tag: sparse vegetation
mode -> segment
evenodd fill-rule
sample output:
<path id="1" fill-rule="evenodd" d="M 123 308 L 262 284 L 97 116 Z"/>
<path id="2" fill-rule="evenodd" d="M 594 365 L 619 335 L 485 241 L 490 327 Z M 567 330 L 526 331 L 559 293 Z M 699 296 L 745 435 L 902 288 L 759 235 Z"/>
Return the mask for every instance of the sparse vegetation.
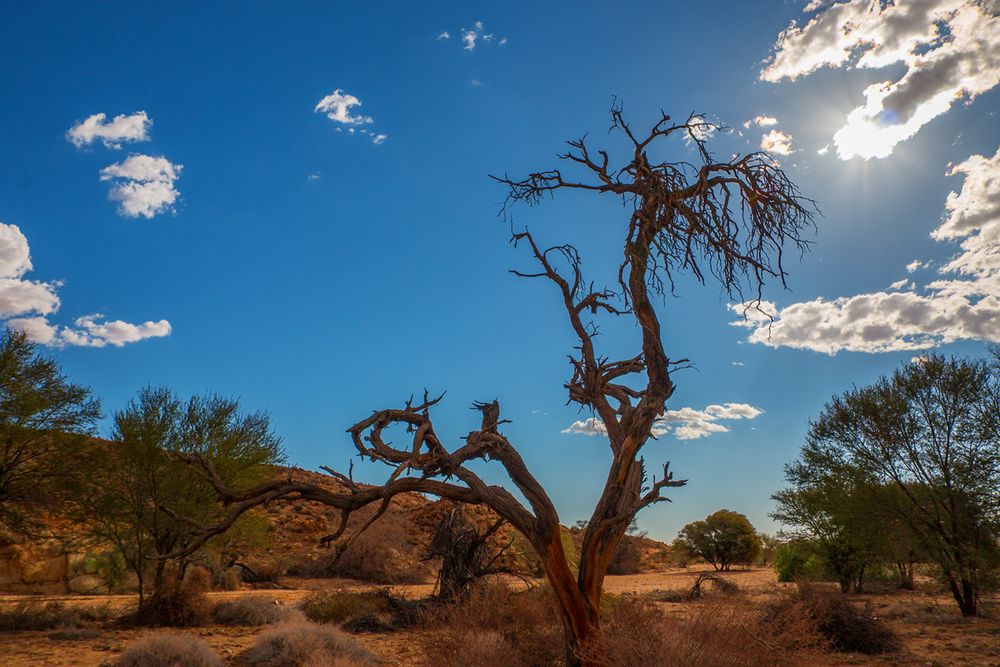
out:
<path id="1" fill-rule="evenodd" d="M 113 664 L 117 667 L 222 667 L 223 663 L 204 640 L 194 635 L 161 631 L 146 634 L 127 645 L 118 660 Z"/>
<path id="2" fill-rule="evenodd" d="M 358 665 L 370 665 L 379 663 L 376 657 L 364 649 L 349 635 L 329 625 L 319 625 L 303 619 L 297 619 L 280 623 L 265 630 L 251 647 L 238 656 L 239 663 L 251 667 L 302 667 L 311 666 L 350 667 Z"/>

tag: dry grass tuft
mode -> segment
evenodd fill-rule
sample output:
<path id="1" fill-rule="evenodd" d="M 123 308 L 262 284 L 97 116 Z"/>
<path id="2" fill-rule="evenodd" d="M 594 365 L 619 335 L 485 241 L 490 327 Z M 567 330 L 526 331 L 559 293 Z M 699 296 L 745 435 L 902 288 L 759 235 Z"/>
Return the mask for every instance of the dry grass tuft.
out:
<path id="1" fill-rule="evenodd" d="M 475 664 L 521 666 L 560 664 L 564 656 L 563 632 L 550 590 L 542 587 L 516 592 L 499 583 L 483 581 L 474 588 L 467 599 L 450 605 L 427 609 L 422 624 L 431 631 L 425 635 L 424 647 L 428 663 L 443 667 Z"/>
<path id="2" fill-rule="evenodd" d="M 128 644 L 116 663 L 116 667 L 222 667 L 223 663 L 213 652 L 204 640 L 191 634 L 164 632 L 146 634 Z"/>
<path id="3" fill-rule="evenodd" d="M 351 636 L 334 627 L 318 625 L 302 619 L 283 622 L 264 631 L 252 646 L 241 654 L 238 659 L 239 664 L 254 667 L 347 667 L 377 664 L 379 660 L 357 644 Z"/>
<path id="4" fill-rule="evenodd" d="M 21 601 L 11 609 L 0 612 L 0 631 L 21 631 L 63 629 L 75 628 L 107 621 L 111 616 L 110 608 L 106 605 L 91 607 L 68 607 L 63 603 L 55 601 L 43 602 L 33 600 Z"/>

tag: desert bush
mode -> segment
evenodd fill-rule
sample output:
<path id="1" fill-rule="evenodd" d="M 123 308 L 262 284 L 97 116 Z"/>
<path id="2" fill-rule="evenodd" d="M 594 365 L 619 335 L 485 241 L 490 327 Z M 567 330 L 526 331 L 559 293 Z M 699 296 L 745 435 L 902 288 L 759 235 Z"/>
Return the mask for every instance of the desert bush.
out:
<path id="1" fill-rule="evenodd" d="M 379 662 L 377 658 L 358 645 L 351 636 L 336 628 L 320 625 L 301 619 L 282 622 L 264 631 L 252 646 L 239 656 L 239 664 L 255 667 L 295 667 L 308 665 L 312 666 L 347 667 L 355 665 L 370 665 Z"/>
<path id="2" fill-rule="evenodd" d="M 220 586 L 227 591 L 235 591 L 240 589 L 242 581 L 239 571 L 235 567 L 231 567 L 223 572 L 220 578 Z"/>
<path id="3" fill-rule="evenodd" d="M 300 608 L 307 619 L 315 622 L 342 625 L 344 629 L 350 632 L 374 632 L 392 630 L 410 623 L 407 604 L 404 600 L 397 598 L 387 589 L 379 589 L 375 591 L 324 591 L 313 593 L 303 601 Z"/>
<path id="4" fill-rule="evenodd" d="M 62 628 L 54 630 L 48 633 L 47 637 L 54 641 L 82 641 L 94 639 L 100 636 L 101 632 L 97 629 L 93 628 L 82 628 L 74 627 L 72 628 Z"/>
<path id="5" fill-rule="evenodd" d="M 195 588 L 191 588 L 171 577 L 166 580 L 152 595 L 146 598 L 135 613 L 124 619 L 126 623 L 148 627 L 193 627 L 204 625 L 209 619 L 209 604 L 204 592 Z"/>
<path id="6" fill-rule="evenodd" d="M 897 651 L 900 647 L 899 639 L 891 629 L 867 609 L 860 609 L 851 603 L 844 595 L 823 590 L 813 585 L 801 583 L 795 592 L 770 605 L 765 614 L 765 622 L 779 630 L 787 626 L 800 623 L 807 618 L 836 651 L 876 654 Z"/>
<path id="7" fill-rule="evenodd" d="M 216 623 L 229 626 L 254 626 L 275 623 L 281 620 L 287 610 L 273 601 L 259 596 L 246 596 L 237 599 L 224 601 L 216 605 L 212 613 L 212 618 Z"/>
<path id="8" fill-rule="evenodd" d="M 540 587 L 516 592 L 497 582 L 483 581 L 474 587 L 466 599 L 456 603 L 427 609 L 423 622 L 424 626 L 432 630 L 424 636 L 424 648 L 428 663 L 445 667 L 474 664 L 502 664 L 510 667 L 559 664 L 564 656 L 563 631 L 551 593 L 546 587 Z"/>
<path id="9" fill-rule="evenodd" d="M 147 634 L 129 643 L 115 664 L 119 667 L 222 667 L 223 663 L 214 653 L 205 641 L 199 637 L 189 634 L 159 632 Z"/>

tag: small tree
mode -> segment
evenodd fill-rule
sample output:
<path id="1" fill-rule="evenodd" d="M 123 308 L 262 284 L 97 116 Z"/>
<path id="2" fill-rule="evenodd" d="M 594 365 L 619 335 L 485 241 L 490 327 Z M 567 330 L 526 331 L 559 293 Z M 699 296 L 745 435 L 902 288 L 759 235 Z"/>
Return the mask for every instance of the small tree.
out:
<path id="1" fill-rule="evenodd" d="M 680 531 L 677 544 L 691 553 L 701 557 L 712 565 L 716 571 L 729 571 L 734 564 L 751 565 L 761 551 L 761 541 L 755 529 L 745 515 L 726 509 L 722 509 L 710 515 L 704 520 L 688 524 Z"/>
<path id="2" fill-rule="evenodd" d="M 152 570 L 154 589 L 163 586 L 169 556 L 195 539 L 201 523 L 214 521 L 224 515 L 224 509 L 215 504 L 213 487 L 174 458 L 177 453 L 196 454 L 211 462 L 219 476 L 237 489 L 260 483 L 272 474 L 270 466 L 282 460 L 280 439 L 272 433 L 266 413 L 242 414 L 237 401 L 214 396 L 192 398 L 184 403 L 166 388 L 145 388 L 125 409 L 117 413 L 110 446 L 95 460 L 99 466 L 79 501 L 80 510 L 92 526 L 97 536 L 113 543 L 138 579 L 140 606 L 144 600 L 144 578 Z M 179 577 L 192 551 L 173 560 Z"/>
<path id="3" fill-rule="evenodd" d="M 997 536 L 1000 507 L 1000 368 L 987 362 L 929 355 L 905 366 L 869 387 L 851 390 L 833 399 L 810 428 L 805 446 L 827 460 L 842 461 L 845 466 L 897 486 L 900 501 L 894 505 L 900 519 L 914 532 L 928 558 L 938 566 L 963 615 L 976 615 L 983 585 L 998 562 Z"/>
<path id="4" fill-rule="evenodd" d="M 578 572 L 570 567 L 555 505 L 502 430 L 499 402 L 475 403 L 483 418 L 460 446 L 449 449 L 439 437 L 430 413 L 440 399 L 427 395 L 400 408 L 379 410 L 347 429 L 361 458 L 387 465 L 391 471 L 383 486 L 359 486 L 348 475 L 325 469 L 343 484 L 343 492 L 333 492 L 314 484 L 280 481 L 241 493 L 222 482 L 206 462 L 194 456 L 231 510 L 225 522 L 205 528 L 204 539 L 225 528 L 243 511 L 278 498 L 314 500 L 339 509 L 343 518 L 333 538 L 343 535 L 348 515 L 361 507 L 378 502 L 377 520 L 397 493 L 418 492 L 465 503 L 486 505 L 524 536 L 537 553 L 557 601 L 566 634 L 567 658 L 571 664 L 579 664 L 579 648 L 599 629 L 600 604 L 607 567 L 635 514 L 662 499 L 667 488 L 681 486 L 665 464 L 658 478 L 649 477 L 641 453 L 675 388 L 672 372 L 687 362 L 665 352 L 656 303 L 679 270 L 703 281 L 705 274 L 716 276 L 726 294 L 759 298 L 765 278 L 785 279 L 780 259 L 786 243 L 805 249 L 801 234 L 812 221 L 810 206 L 774 161 L 761 152 L 717 162 L 706 149 L 705 139 L 719 128 L 696 115 L 678 124 L 664 114 L 645 136 L 634 134 L 617 105 L 611 110 L 611 126 L 625 142 L 625 159 L 615 168 L 607 151 L 592 153 L 584 138 L 569 142 L 570 151 L 560 157 L 583 174 L 577 181 L 556 169 L 534 172 L 523 179 L 496 178 L 508 191 L 507 204 L 535 205 L 558 192 L 573 191 L 621 198 L 627 208 L 621 224 L 623 259 L 616 276 L 618 290 L 596 287 L 583 277 L 581 256 L 571 244 L 542 246 L 528 230 L 515 231 L 513 245 L 526 248 L 534 268 L 514 275 L 549 282 L 576 342 L 566 387 L 570 401 L 595 414 L 606 433 L 612 459 L 607 480 L 581 540 Z M 615 360 L 598 352 L 596 317 L 626 317 L 635 323 L 640 340 L 635 355 Z M 479 460 L 498 462 L 520 495 L 484 481 L 469 463 Z M 677 138 L 687 139 L 698 163 L 661 161 L 655 152 L 675 146 Z M 402 426 L 413 438 L 406 446 L 387 441 L 388 433 Z"/>
<path id="5" fill-rule="evenodd" d="M 68 488 L 79 466 L 83 442 L 93 433 L 100 414 L 100 404 L 87 387 L 72 384 L 63 373 L 56 361 L 40 354 L 36 346 L 22 333 L 4 329 L 0 333 L 0 523 L 18 530 L 31 529 L 30 513 L 37 513 L 39 507 L 56 508 L 55 497 Z"/>

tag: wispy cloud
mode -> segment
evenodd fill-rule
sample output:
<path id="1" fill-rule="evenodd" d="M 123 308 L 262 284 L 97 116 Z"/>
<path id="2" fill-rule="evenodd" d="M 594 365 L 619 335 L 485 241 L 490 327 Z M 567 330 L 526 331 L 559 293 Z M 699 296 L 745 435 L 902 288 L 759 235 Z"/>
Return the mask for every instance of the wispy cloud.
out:
<path id="1" fill-rule="evenodd" d="M 758 115 L 753 118 L 744 122 L 742 127 L 749 128 L 754 125 L 761 127 L 773 126 L 778 123 L 778 119 L 772 116 Z"/>
<path id="2" fill-rule="evenodd" d="M 69 141 L 79 148 L 91 145 L 96 141 L 100 141 L 105 147 L 113 149 L 120 149 L 123 143 L 150 141 L 149 132 L 152 122 L 145 111 L 139 111 L 130 115 L 118 115 L 108 122 L 104 113 L 97 113 L 73 125 L 67 132 L 66 136 Z"/>
<path id="3" fill-rule="evenodd" d="M 852 0 L 834 3 L 810 2 L 805 11 L 817 13 L 802 26 L 794 22 L 778 36 L 773 54 L 759 75 L 760 79 L 773 82 L 805 76 L 823 67 L 841 67 L 852 64 L 861 68 L 880 68 L 902 63 L 902 77 L 869 86 L 863 92 L 865 103 L 849 113 L 845 124 L 833 137 L 839 158 L 884 158 L 891 154 L 895 146 L 916 134 L 921 127 L 950 109 L 957 100 L 972 99 L 1000 84 L 1000 18 L 994 14 L 994 3 L 975 0 L 928 0 L 888 3 L 865 0 Z"/>
<path id="4" fill-rule="evenodd" d="M 746 419 L 751 420 L 764 413 L 760 409 L 745 403 L 711 404 L 702 410 L 687 407 L 667 411 L 654 424 L 652 432 L 654 436 L 660 437 L 671 433 L 679 440 L 687 440 L 698 439 L 716 433 L 728 432 L 731 428 L 720 422 Z M 592 417 L 587 419 L 575 421 L 561 433 L 595 436 L 603 436 L 607 434 L 606 427 L 600 419 Z"/>
<path id="5" fill-rule="evenodd" d="M 138 154 L 130 156 L 124 161 L 110 165 L 101 170 L 99 178 L 103 181 L 112 181 L 113 185 L 109 193 L 109 199 L 119 202 L 119 214 L 125 217 L 142 217 L 149 219 L 172 208 L 180 193 L 173 185 L 179 177 L 184 165 L 174 164 L 162 156 L 153 156 Z"/>
<path id="6" fill-rule="evenodd" d="M 494 33 L 486 31 L 483 21 L 478 20 L 473 23 L 473 27 L 469 28 L 463 27 L 458 32 L 460 42 L 463 50 L 471 52 L 475 51 L 480 44 L 488 44 L 492 43 L 502 47 L 508 43 L 508 37 L 497 37 Z M 450 40 L 451 34 L 447 31 L 441 31 L 435 40 Z"/>
<path id="7" fill-rule="evenodd" d="M 339 132 L 346 128 L 347 134 L 352 135 L 356 133 L 368 136 L 373 144 L 378 145 L 383 144 L 388 137 L 386 133 L 376 132 L 363 127 L 374 123 L 374 119 L 367 115 L 356 115 L 352 113 L 352 109 L 362 106 L 362 102 L 356 97 L 339 89 L 321 99 L 315 107 L 314 112 L 323 113 L 332 121 L 340 125 L 335 129 Z"/>
<path id="8" fill-rule="evenodd" d="M 932 233 L 932 239 L 941 242 L 959 242 L 961 251 L 937 270 L 938 278 L 918 289 L 912 285 L 905 291 L 867 293 L 830 300 L 816 299 L 779 308 L 771 302 L 763 302 L 760 307 L 774 318 L 756 316 L 733 323 L 750 329 L 749 341 L 773 347 L 791 347 L 834 354 L 840 351 L 880 352 L 924 349 L 960 340 L 982 340 L 1000 342 L 1000 179 L 1000 151 L 999 147 L 993 156 L 974 155 L 948 170 L 948 175 L 964 177 L 961 189 L 948 194 L 943 221 Z M 924 265 L 915 259 L 905 267 L 911 274 Z M 729 306 L 741 314 L 745 305 Z"/>

